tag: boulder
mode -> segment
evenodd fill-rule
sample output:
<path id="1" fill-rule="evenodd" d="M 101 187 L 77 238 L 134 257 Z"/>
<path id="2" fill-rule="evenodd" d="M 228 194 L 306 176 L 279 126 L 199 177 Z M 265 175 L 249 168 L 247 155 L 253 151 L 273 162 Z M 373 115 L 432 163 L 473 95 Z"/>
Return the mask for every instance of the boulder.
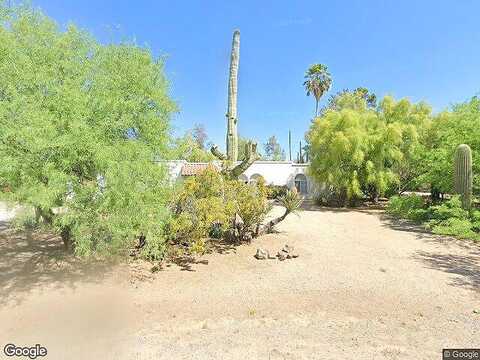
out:
<path id="1" fill-rule="evenodd" d="M 270 258 L 269 252 L 263 249 L 259 248 L 258 248 L 255 255 L 253 256 L 258 260 L 265 260 Z"/>

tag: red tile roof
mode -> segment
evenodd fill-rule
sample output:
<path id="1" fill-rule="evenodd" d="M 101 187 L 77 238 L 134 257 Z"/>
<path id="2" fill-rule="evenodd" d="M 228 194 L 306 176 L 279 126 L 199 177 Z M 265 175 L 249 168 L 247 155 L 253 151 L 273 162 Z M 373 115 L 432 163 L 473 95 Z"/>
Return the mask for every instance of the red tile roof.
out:
<path id="1" fill-rule="evenodd" d="M 183 176 L 193 176 L 198 175 L 207 169 L 210 164 L 208 163 L 188 163 L 184 165 L 183 166 L 181 172 L 182 177 Z M 216 168 L 215 165 L 214 168 Z"/>

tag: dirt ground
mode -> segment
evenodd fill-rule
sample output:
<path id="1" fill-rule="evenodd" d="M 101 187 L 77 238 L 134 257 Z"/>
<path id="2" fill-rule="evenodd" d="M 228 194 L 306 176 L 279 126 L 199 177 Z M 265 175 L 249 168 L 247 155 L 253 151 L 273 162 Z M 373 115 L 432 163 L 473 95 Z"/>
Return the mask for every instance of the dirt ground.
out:
<path id="1" fill-rule="evenodd" d="M 480 247 L 471 243 L 431 235 L 410 224 L 391 220 L 380 211 L 342 210 L 312 208 L 290 216 L 278 226 L 278 233 L 268 235 L 236 248 L 218 243 L 213 253 L 191 262 L 185 261 L 170 266 L 143 281 L 131 282 L 132 267 L 102 263 L 84 264 L 64 254 L 58 238 L 13 232 L 0 220 L 0 331 L 1 347 L 8 343 L 25 346 L 39 343 L 48 349 L 47 359 L 388 359 L 440 359 L 442 348 L 480 348 Z M 300 257 L 284 261 L 272 260 L 258 261 L 253 256 L 259 246 L 275 253 L 287 243 L 295 248 Z"/>

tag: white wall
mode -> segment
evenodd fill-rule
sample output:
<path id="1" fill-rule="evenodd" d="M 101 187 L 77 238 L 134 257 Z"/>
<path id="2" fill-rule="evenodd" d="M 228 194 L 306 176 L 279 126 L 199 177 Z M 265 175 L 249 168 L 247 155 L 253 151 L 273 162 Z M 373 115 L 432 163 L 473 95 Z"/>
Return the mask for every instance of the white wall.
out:
<path id="1" fill-rule="evenodd" d="M 161 165 L 166 166 L 169 174 L 169 176 L 172 182 L 174 182 L 180 179 L 181 177 L 181 172 L 183 165 L 187 163 L 187 161 L 185 160 L 170 160 L 166 161 L 158 161 L 158 164 Z"/>
<path id="2" fill-rule="evenodd" d="M 253 175 L 258 174 L 262 176 L 265 180 L 266 184 L 271 185 L 275 185 L 286 186 L 290 188 L 295 187 L 295 176 L 298 174 L 302 174 L 306 176 L 307 180 L 307 187 L 308 197 L 313 197 L 318 187 L 314 182 L 307 174 L 308 164 L 299 164 L 288 161 L 255 161 L 244 173 L 250 181 Z"/>
<path id="3" fill-rule="evenodd" d="M 299 164 L 288 161 L 256 161 L 243 173 L 249 182 L 255 174 L 260 174 L 268 185 L 273 185 L 286 186 L 290 188 L 295 187 L 295 176 L 298 174 L 304 174 L 307 178 L 307 187 L 308 197 L 313 197 L 319 187 L 315 184 L 313 180 L 307 176 L 307 172 L 308 164 Z M 170 178 L 174 181 L 181 179 L 181 173 L 182 167 L 188 162 L 184 160 L 174 160 L 170 161 L 161 162 L 168 167 Z"/>

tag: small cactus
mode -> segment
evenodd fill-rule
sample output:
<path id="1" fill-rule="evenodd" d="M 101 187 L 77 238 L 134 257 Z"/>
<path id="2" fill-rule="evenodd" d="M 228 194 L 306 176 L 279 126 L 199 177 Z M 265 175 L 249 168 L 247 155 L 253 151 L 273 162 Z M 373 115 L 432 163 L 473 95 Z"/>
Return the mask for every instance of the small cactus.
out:
<path id="1" fill-rule="evenodd" d="M 469 146 L 465 144 L 462 144 L 457 147 L 455 154 L 454 165 L 454 170 L 455 192 L 461 196 L 462 203 L 462 207 L 467 210 L 471 209 L 473 175 L 472 168 L 472 155 L 471 150 Z"/>

